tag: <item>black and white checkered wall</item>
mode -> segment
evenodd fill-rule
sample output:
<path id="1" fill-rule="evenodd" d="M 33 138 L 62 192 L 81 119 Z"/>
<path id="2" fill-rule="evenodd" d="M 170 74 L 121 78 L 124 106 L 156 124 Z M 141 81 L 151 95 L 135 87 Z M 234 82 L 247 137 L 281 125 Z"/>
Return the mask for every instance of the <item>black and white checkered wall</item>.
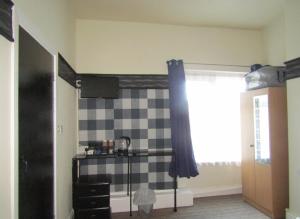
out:
<path id="1" fill-rule="evenodd" d="M 85 146 L 90 142 L 99 141 L 106 139 L 116 139 L 122 136 L 128 136 L 132 139 L 131 144 L 132 149 L 171 149 L 171 143 L 170 117 L 169 108 L 169 94 L 168 89 L 121 89 L 120 94 L 118 99 L 103 99 L 101 98 L 79 99 L 79 144 Z M 152 189 L 169 189 L 173 187 L 173 180 L 168 174 L 169 164 L 171 160 L 171 156 L 165 156 L 161 157 L 149 157 L 133 158 L 132 173 L 133 190 L 137 189 L 142 185 L 147 185 Z M 127 188 L 127 159 L 122 157 L 114 159 L 98 159 L 85 161 L 81 167 L 81 172 L 83 175 L 92 174 L 100 174 L 108 173 L 112 174 L 112 191 L 125 191 Z"/>

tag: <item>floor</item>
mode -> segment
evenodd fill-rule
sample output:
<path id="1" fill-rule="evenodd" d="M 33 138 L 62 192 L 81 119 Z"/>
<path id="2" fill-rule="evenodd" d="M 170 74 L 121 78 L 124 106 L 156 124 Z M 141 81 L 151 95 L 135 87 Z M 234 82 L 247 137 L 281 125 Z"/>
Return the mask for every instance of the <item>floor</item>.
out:
<path id="1" fill-rule="evenodd" d="M 117 213 L 113 214 L 112 219 L 148 218 L 165 219 L 228 219 L 270 219 L 260 212 L 243 201 L 241 195 L 233 195 L 231 196 L 227 196 L 213 197 L 194 199 L 194 207 L 186 207 L 178 208 L 178 212 L 173 212 L 173 209 L 163 209 L 155 210 L 147 217 L 139 215 L 138 212 L 134 212 L 132 217 L 129 216 L 129 213 Z"/>

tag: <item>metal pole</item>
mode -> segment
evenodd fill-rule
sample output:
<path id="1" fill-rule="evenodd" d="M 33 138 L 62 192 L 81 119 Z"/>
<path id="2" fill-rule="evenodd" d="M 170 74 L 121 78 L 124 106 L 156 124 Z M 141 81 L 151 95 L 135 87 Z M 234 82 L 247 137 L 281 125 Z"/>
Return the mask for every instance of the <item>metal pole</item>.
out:
<path id="1" fill-rule="evenodd" d="M 130 191 L 130 216 L 132 216 L 132 181 L 131 177 L 132 173 L 132 165 L 130 156 L 128 156 L 129 160 L 130 167 L 130 171 L 129 175 L 130 179 L 129 181 L 130 185 L 129 189 Z"/>
<path id="2" fill-rule="evenodd" d="M 245 65 L 237 65 L 231 64 L 233 65 L 228 64 L 224 64 L 210 63 L 193 62 L 184 62 L 184 64 L 191 65 L 199 65 L 214 66 L 218 66 L 233 67 L 243 67 L 248 68 L 251 66 Z"/>
<path id="3" fill-rule="evenodd" d="M 175 176 L 174 179 L 174 212 L 177 212 L 177 176 Z"/>
<path id="4" fill-rule="evenodd" d="M 129 154 L 127 158 L 129 160 L 127 161 L 128 163 L 127 178 L 127 197 L 129 194 L 129 190 L 130 178 L 129 180 L 130 176 L 129 178 L 130 172 L 130 163 L 129 158 L 130 160 L 129 156 Z"/>
<path id="5" fill-rule="evenodd" d="M 174 186 L 173 184 L 174 188 L 174 212 L 177 212 L 177 174 L 176 170 L 177 166 L 176 160 L 176 156 L 175 151 L 173 155 L 174 157 L 174 167 L 175 165 L 174 172 Z"/>

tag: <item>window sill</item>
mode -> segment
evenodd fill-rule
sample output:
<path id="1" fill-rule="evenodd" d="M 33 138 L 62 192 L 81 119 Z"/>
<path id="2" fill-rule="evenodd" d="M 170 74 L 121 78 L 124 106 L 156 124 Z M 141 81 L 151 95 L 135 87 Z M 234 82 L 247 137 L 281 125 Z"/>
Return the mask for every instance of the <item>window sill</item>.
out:
<path id="1" fill-rule="evenodd" d="M 241 164 L 241 162 L 237 161 L 233 161 L 229 162 L 200 162 L 202 163 L 197 162 L 197 165 L 200 166 L 240 166 Z"/>

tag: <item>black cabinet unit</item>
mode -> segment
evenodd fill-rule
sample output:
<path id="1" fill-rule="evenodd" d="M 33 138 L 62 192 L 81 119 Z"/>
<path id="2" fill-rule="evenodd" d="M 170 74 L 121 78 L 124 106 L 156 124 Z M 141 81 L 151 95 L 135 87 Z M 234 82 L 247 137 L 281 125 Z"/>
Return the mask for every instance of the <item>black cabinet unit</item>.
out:
<path id="1" fill-rule="evenodd" d="M 79 154 L 75 156 L 72 160 L 73 182 L 73 205 L 75 212 L 78 216 L 74 218 L 90 218 L 91 218 L 91 211 L 95 213 L 94 217 L 102 216 L 102 218 L 111 218 L 106 213 L 111 211 L 104 207 L 107 202 L 107 196 L 109 193 L 110 184 L 112 180 L 113 176 L 115 182 L 117 175 L 110 174 L 90 175 L 85 176 L 80 174 L 80 165 L 81 161 L 86 161 L 90 159 L 105 159 L 109 158 L 112 159 L 123 158 L 127 158 L 127 192 L 127 196 L 129 196 L 129 213 L 132 217 L 132 185 L 133 181 L 132 178 L 134 174 L 132 170 L 134 162 L 131 160 L 135 158 L 150 157 L 172 156 L 175 161 L 175 153 L 171 150 L 157 149 L 159 150 L 134 150 L 130 151 L 125 155 L 112 154 L 88 155 Z M 173 177 L 174 201 L 174 212 L 178 211 L 177 210 L 177 176 Z M 90 208 L 85 209 L 80 209 L 83 205 Z M 81 200 L 85 204 L 80 204 Z M 91 208 L 91 206 L 96 208 Z M 84 215 L 81 217 L 79 215 Z M 96 204 L 95 202 L 99 202 Z"/>
<path id="2" fill-rule="evenodd" d="M 81 81 L 81 97 L 84 98 L 96 98 L 100 97 L 105 98 L 118 98 L 119 88 L 119 81 L 117 77 L 109 77 L 95 76 L 89 75 L 87 76 L 82 76 L 80 77 Z"/>
<path id="3" fill-rule="evenodd" d="M 90 175 L 88 176 L 73 176 L 73 206 L 75 214 L 75 219 L 81 219 L 98 218 L 109 219 L 111 218 L 110 199 L 110 189 L 111 177 L 108 175 Z"/>

